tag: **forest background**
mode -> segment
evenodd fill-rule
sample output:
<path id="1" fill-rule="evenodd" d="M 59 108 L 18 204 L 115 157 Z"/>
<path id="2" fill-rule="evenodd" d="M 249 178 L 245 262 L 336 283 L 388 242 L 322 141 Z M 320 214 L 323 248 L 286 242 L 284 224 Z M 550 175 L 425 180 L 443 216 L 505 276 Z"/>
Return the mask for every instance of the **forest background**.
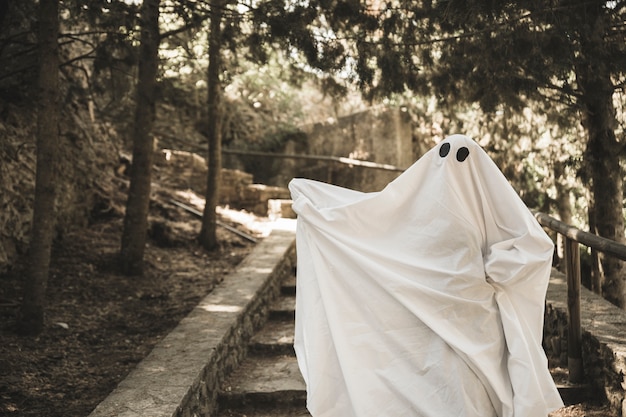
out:
<path id="1" fill-rule="evenodd" d="M 1 367 L 24 366 L 21 375 L 8 372 L 0 385 L 0 396 L 15 411 L 27 404 L 44 404 L 42 391 L 68 407 L 72 391 L 82 408 L 87 397 L 96 401 L 148 347 L 135 348 L 148 322 L 174 321 L 184 313 L 167 304 L 174 295 L 157 287 L 167 274 L 163 269 L 157 280 L 152 274 L 167 250 L 176 257 L 191 256 L 202 268 L 222 270 L 227 261 L 215 225 L 223 150 L 280 152 L 288 141 L 304 141 L 303 125 L 333 120 L 371 108 L 396 109 L 411 118 L 414 160 L 449 133 L 461 133 L 476 138 L 498 165 L 529 207 L 624 244 L 624 89 L 626 84 L 626 1 L 593 0 L 487 1 L 311 0 L 311 1 L 245 0 L 0 0 L 0 282 L 2 311 L 15 310 L 16 326 L 10 331 L 37 336 L 44 328 L 53 330 L 39 339 L 3 336 Z M 190 250 L 151 248 L 146 266 L 147 220 L 154 177 L 154 152 L 164 147 L 201 153 L 208 161 L 205 213 Z M 94 235 L 94 225 L 122 218 L 113 258 L 107 250 L 89 255 L 80 265 L 56 264 L 52 272 L 69 305 L 96 295 L 113 297 L 115 306 L 135 304 L 140 314 L 135 324 L 123 310 L 87 309 L 76 303 L 76 327 L 80 319 L 95 325 L 66 335 L 67 323 L 46 323 L 46 297 L 59 288 L 47 289 L 51 261 L 81 252 L 80 244 L 102 238 Z M 591 271 L 588 285 L 618 306 L 626 306 L 625 272 L 622 262 L 586 254 Z M 82 381 L 93 375 L 79 364 L 72 375 L 67 351 L 73 337 L 88 347 L 97 347 L 90 360 L 98 366 L 105 349 L 128 352 L 110 364 L 113 375 L 94 379 L 101 390 L 89 397 Z M 49 363 L 65 372 L 63 397 L 44 383 Z M 14 295 L 3 290 L 17 279 L 24 295 Z M 120 166 L 132 155 L 132 167 L 120 182 Z M 41 362 L 28 355 L 48 343 Z M 125 193 L 121 211 L 113 191 Z M 228 247 L 235 258 L 245 251 Z M 78 276 L 63 268 L 77 266 Z M 206 292 L 216 281 L 202 283 Z"/>
<path id="2" fill-rule="evenodd" d="M 623 173 L 626 66 L 626 1 L 396 1 L 314 0 L 310 1 L 148 0 L 66 0 L 14 1 L 0 0 L 0 269 L 8 272 L 21 258 L 26 265 L 19 331 L 36 335 L 44 324 L 45 294 L 51 247 L 71 230 L 89 225 L 106 205 L 105 191 L 123 150 L 132 154 L 132 168 L 118 262 L 128 277 L 142 273 L 154 148 L 167 147 L 206 152 L 209 167 L 205 208 L 198 242 L 208 251 L 218 247 L 215 213 L 223 149 L 278 151 L 285 141 L 301 137 L 302 125 L 343 116 L 372 106 L 397 107 L 412 117 L 415 157 L 449 133 L 463 133 L 476 139 L 490 154 L 530 208 L 557 215 L 562 220 L 619 242 L 624 242 Z M 589 260 L 593 271 L 589 285 L 621 308 L 626 304 L 625 272 L 621 261 L 601 258 Z"/>

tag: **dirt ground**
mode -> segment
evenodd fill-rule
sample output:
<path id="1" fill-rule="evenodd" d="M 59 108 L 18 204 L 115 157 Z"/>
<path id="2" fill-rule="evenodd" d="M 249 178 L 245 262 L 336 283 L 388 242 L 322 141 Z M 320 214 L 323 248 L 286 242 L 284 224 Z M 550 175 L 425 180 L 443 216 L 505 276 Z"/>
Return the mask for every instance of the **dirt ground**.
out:
<path id="1" fill-rule="evenodd" d="M 150 236 L 145 256 L 145 269 L 143 277 L 125 277 L 118 272 L 116 259 L 121 238 L 124 183 L 122 179 L 117 187 L 120 193 L 108 202 L 108 211 L 86 229 L 73 231 L 54 246 L 47 294 L 46 327 L 39 337 L 19 337 L 14 332 L 21 294 L 21 270 L 20 266 L 0 277 L 0 416 L 76 417 L 87 416 L 152 348 L 162 338 L 207 294 L 234 269 L 253 247 L 255 243 L 218 226 L 219 251 L 206 252 L 196 243 L 201 221 L 194 215 L 169 203 L 171 198 L 193 205 L 193 195 L 162 185 L 158 187 L 151 207 Z M 267 231 L 267 220 L 243 211 L 236 211 L 220 208 L 218 212 L 221 222 L 261 240 Z"/>

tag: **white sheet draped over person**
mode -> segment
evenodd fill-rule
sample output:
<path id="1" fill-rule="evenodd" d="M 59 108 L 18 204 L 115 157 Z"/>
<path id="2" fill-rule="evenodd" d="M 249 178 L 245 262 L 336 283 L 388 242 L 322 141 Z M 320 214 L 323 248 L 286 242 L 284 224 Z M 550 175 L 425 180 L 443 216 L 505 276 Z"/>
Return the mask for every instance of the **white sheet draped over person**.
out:
<path id="1" fill-rule="evenodd" d="M 545 299 L 554 245 L 494 163 L 478 144 L 463 135 L 455 135 L 444 139 L 380 192 L 364 193 L 312 180 L 293 179 L 289 186 L 297 215 L 297 273 L 295 351 L 307 388 L 307 406 L 313 417 L 388 417 L 411 416 L 436 417 L 542 417 L 563 405 L 547 367 L 547 361 L 541 345 Z"/>

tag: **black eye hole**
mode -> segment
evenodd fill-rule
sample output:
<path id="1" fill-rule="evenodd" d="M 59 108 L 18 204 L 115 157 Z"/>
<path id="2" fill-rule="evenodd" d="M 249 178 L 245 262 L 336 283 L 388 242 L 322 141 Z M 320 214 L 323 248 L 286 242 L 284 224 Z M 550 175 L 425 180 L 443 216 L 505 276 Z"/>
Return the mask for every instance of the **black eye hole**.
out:
<path id="1" fill-rule="evenodd" d="M 469 151 L 467 147 L 462 147 L 460 148 L 459 148 L 456 154 L 456 159 L 460 162 L 462 162 L 466 160 L 466 159 L 469 155 Z"/>
<path id="2" fill-rule="evenodd" d="M 440 148 L 439 153 L 440 157 L 444 157 L 447 156 L 450 150 L 450 144 L 448 143 L 443 143 Z"/>

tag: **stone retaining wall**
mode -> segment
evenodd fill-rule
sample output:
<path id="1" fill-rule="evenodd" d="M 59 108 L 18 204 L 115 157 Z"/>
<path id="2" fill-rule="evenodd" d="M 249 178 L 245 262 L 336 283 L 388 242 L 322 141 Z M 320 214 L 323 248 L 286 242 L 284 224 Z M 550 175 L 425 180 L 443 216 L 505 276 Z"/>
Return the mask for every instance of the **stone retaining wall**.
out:
<path id="1" fill-rule="evenodd" d="M 593 394 L 601 399 L 605 397 L 619 416 L 626 416 L 626 408 L 625 397 L 626 381 L 624 377 L 626 373 L 626 312 L 616 307 L 607 301 L 583 287 L 581 291 L 581 313 L 583 353 L 583 362 L 585 378 L 584 382 L 590 384 Z M 567 286 L 564 274 L 557 271 L 553 271 L 547 295 L 544 331 L 544 346 L 549 357 L 563 367 L 567 367 Z"/>
<path id="2" fill-rule="evenodd" d="M 268 199 L 290 199 L 290 191 L 286 188 L 253 183 L 253 175 L 239 170 L 227 169 L 222 169 L 221 172 L 218 204 L 225 205 L 237 210 L 244 209 L 260 216 L 268 216 Z M 162 183 L 173 183 L 175 188 L 182 189 L 188 188 L 203 198 L 206 194 L 206 188 L 208 169 L 206 160 L 198 154 L 183 151 L 164 149 L 155 154 L 155 166 L 157 170 L 158 177 Z"/>
<path id="3" fill-rule="evenodd" d="M 282 230 L 274 229 L 269 237 L 265 238 L 239 266 L 236 271 L 228 276 L 168 335 L 151 352 L 88 417 L 173 417 L 212 416 L 215 409 L 218 389 L 227 374 L 238 365 L 246 355 L 248 341 L 267 319 L 271 301 L 279 295 L 281 282 L 293 273 L 295 265 L 295 236 L 293 230 Z"/>
<path id="4" fill-rule="evenodd" d="M 246 356 L 247 342 L 267 318 L 270 302 L 279 294 L 281 281 L 292 273 L 295 266 L 295 243 L 293 230 L 286 231 L 276 230 L 259 244 L 234 273 L 230 275 L 185 318 L 88 417 L 177 417 L 210 416 L 214 413 L 218 388 L 226 375 Z M 595 294 L 583 288 L 581 292 L 581 301 L 583 336 L 583 358 L 586 381 L 598 397 L 606 398 L 618 415 L 626 416 L 625 390 L 626 386 L 626 313 Z M 567 288 L 564 275 L 554 270 L 548 289 L 544 330 L 544 346 L 551 360 L 561 366 L 567 367 Z"/>
<path id="5" fill-rule="evenodd" d="M 377 107 L 334 120 L 307 126 L 302 129 L 308 134 L 305 153 L 313 155 L 333 155 L 373 161 L 380 164 L 388 164 L 407 169 L 417 158 L 413 149 L 411 120 L 409 114 L 397 108 Z M 379 191 L 399 175 L 399 172 L 368 169 L 341 164 L 315 163 L 306 163 L 305 167 L 299 166 L 297 171 L 290 174 L 284 174 L 287 178 L 291 177 L 302 176 L 365 192 Z"/>

